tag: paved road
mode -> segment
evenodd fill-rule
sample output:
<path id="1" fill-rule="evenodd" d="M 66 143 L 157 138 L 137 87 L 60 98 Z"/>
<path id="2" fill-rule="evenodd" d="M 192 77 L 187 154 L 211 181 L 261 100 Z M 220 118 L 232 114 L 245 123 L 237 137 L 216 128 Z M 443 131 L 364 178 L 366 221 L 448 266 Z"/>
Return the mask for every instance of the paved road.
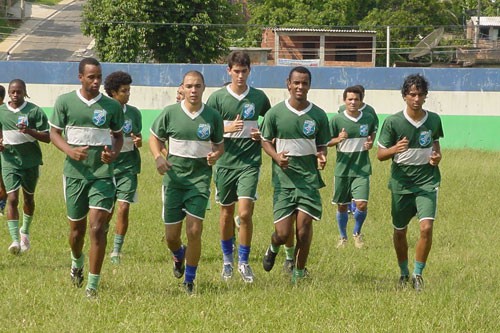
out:
<path id="1" fill-rule="evenodd" d="M 76 0 L 62 7 L 47 18 L 39 23 L 32 31 L 23 38 L 19 40 L 11 52 L 11 60 L 48 61 L 80 61 L 83 56 L 93 56 L 93 50 L 86 50 L 93 38 L 84 36 L 80 30 L 82 6 L 86 2 L 81 0 Z"/>

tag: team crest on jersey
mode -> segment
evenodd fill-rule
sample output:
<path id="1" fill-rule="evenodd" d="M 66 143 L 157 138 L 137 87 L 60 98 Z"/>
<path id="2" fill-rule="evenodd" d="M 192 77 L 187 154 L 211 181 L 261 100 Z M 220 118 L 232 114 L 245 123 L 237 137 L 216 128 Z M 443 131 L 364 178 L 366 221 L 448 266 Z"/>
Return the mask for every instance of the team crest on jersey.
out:
<path id="1" fill-rule="evenodd" d="M 432 131 L 430 130 L 426 131 L 424 131 L 420 132 L 419 140 L 419 144 L 423 147 L 427 146 L 431 143 Z"/>
<path id="2" fill-rule="evenodd" d="M 360 127 L 360 135 L 361 137 L 365 137 L 368 136 L 368 125 L 366 124 L 361 124 Z"/>
<path id="3" fill-rule="evenodd" d="M 210 134 L 210 125 L 208 124 L 199 124 L 197 131 L 197 134 L 198 138 L 204 140 L 209 138 Z"/>
<path id="4" fill-rule="evenodd" d="M 316 125 L 315 121 L 313 120 L 305 120 L 304 122 L 303 129 L 303 133 L 308 136 L 309 136 L 315 133 Z"/>
<path id="5" fill-rule="evenodd" d="M 28 126 L 28 117 L 25 115 L 22 115 L 18 116 L 17 122 L 17 126 L 22 125 Z"/>
<path id="6" fill-rule="evenodd" d="M 130 119 L 126 119 L 124 122 L 123 128 L 123 132 L 126 134 L 130 134 L 132 131 L 132 121 Z"/>
<path id="7" fill-rule="evenodd" d="M 242 117 L 244 120 L 253 118 L 255 114 L 255 104 L 253 103 L 245 103 L 243 106 L 243 113 Z"/>
<path id="8" fill-rule="evenodd" d="M 106 120 L 107 111 L 103 109 L 104 110 L 94 110 L 94 113 L 92 121 L 97 126 L 101 126 L 105 124 Z"/>

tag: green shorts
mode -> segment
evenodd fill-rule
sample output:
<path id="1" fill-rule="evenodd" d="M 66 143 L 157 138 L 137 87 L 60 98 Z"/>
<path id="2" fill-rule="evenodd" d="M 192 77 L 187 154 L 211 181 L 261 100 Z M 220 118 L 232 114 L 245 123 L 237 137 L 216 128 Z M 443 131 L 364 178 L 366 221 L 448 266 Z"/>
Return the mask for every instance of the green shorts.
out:
<path id="1" fill-rule="evenodd" d="M 187 213 L 188 214 L 201 220 L 204 219 L 210 194 L 210 188 L 203 190 L 196 188 L 181 189 L 162 186 L 162 193 L 163 209 L 162 213 L 164 224 L 174 224 L 182 222 Z"/>
<path id="2" fill-rule="evenodd" d="M 39 165 L 34 167 L 25 169 L 5 168 L 2 169 L 2 176 L 5 187 L 7 193 L 13 192 L 19 190 L 20 187 L 22 187 L 24 191 L 30 194 L 34 194 L 39 176 Z"/>
<path id="3" fill-rule="evenodd" d="M 232 205 L 240 199 L 245 198 L 255 201 L 257 198 L 257 187 L 260 168 L 258 167 L 250 166 L 243 169 L 230 169 L 221 167 L 217 167 L 215 173 L 214 180 L 216 187 L 216 202 L 224 206 Z"/>
<path id="4" fill-rule="evenodd" d="M 138 179 L 137 174 L 127 173 L 115 176 L 116 188 L 116 200 L 129 203 L 133 203 L 137 202 L 137 195 Z"/>
<path id="5" fill-rule="evenodd" d="M 90 208 L 95 209 L 101 209 L 110 212 L 112 211 L 114 204 L 116 189 L 113 178 L 108 178 L 92 179 L 92 180 L 72 178 L 64 176 L 64 194 L 66 205 L 68 219 L 72 221 L 78 221 L 86 217 Z"/>
<path id="6" fill-rule="evenodd" d="M 352 200 L 361 201 L 368 201 L 370 188 L 370 181 L 369 177 L 334 177 L 334 192 L 332 200 L 332 204 L 337 204 L 344 205 L 349 204 Z"/>
<path id="7" fill-rule="evenodd" d="M 320 220 L 322 213 L 322 204 L 319 190 L 315 189 L 290 189 L 287 188 L 283 189 L 275 189 L 273 200 L 273 212 L 274 224 L 290 216 L 297 210 L 299 210 L 311 216 L 315 220 Z"/>
<path id="8" fill-rule="evenodd" d="M 431 192 L 424 191 L 416 193 L 404 194 L 392 193 L 392 219 L 394 228 L 400 230 L 405 229 L 413 217 L 417 216 L 420 221 L 426 219 L 434 220 L 437 212 L 437 188 L 435 191 Z"/>

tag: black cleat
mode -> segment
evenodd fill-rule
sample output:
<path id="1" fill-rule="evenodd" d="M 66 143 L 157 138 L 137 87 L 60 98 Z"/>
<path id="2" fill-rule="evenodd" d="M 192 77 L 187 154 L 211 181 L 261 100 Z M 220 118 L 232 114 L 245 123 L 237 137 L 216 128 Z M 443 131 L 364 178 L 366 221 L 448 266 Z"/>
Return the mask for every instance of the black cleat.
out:
<path id="1" fill-rule="evenodd" d="M 399 288 L 403 289 L 407 287 L 407 283 L 409 282 L 409 276 L 407 275 L 401 275 L 399 279 L 398 284 Z"/>
<path id="2" fill-rule="evenodd" d="M 183 285 L 184 289 L 189 296 L 192 296 L 194 293 L 194 282 L 184 282 Z"/>
<path id="3" fill-rule="evenodd" d="M 264 270 L 268 272 L 271 271 L 275 263 L 275 259 L 277 255 L 277 253 L 272 252 L 270 246 L 266 251 L 266 252 L 263 258 L 263 266 Z"/>
<path id="4" fill-rule="evenodd" d="M 423 291 L 424 287 L 424 281 L 421 275 L 413 275 L 412 278 L 412 284 L 415 291 L 419 292 Z"/>
<path id="5" fill-rule="evenodd" d="M 79 288 L 81 288 L 83 285 L 84 278 L 83 275 L 83 267 L 79 268 L 73 267 L 72 266 L 70 274 L 73 285 Z"/>

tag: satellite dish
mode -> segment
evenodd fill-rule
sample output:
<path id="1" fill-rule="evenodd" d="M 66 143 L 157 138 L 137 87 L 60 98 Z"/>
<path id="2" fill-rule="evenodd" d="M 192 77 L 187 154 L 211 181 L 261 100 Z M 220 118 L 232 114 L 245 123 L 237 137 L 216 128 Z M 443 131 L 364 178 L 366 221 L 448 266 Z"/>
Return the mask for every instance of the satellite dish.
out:
<path id="1" fill-rule="evenodd" d="M 416 58 L 421 57 L 428 54 L 438 45 L 444 34 L 444 27 L 436 29 L 429 34 L 420 41 L 409 54 L 409 60 L 413 60 Z"/>

